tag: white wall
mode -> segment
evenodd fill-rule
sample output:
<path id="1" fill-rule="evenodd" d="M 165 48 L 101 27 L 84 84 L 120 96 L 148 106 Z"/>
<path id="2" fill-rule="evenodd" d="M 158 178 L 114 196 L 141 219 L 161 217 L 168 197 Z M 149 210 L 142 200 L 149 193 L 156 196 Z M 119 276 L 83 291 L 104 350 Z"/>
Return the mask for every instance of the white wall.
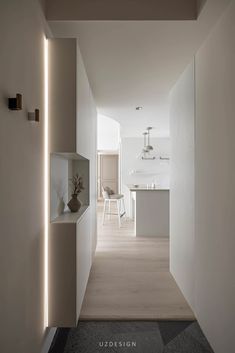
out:
<path id="1" fill-rule="evenodd" d="M 97 240 L 96 214 L 97 192 L 97 112 L 91 89 L 89 83 L 79 46 L 77 44 L 77 123 L 77 153 L 89 159 L 89 163 L 90 191 L 89 195 L 90 199 L 90 209 L 92 240 L 93 256 L 95 251 Z"/>
<path id="2" fill-rule="evenodd" d="M 92 94 L 91 89 L 90 92 L 90 113 L 92 117 L 91 120 L 92 120 L 91 129 L 90 133 L 92 137 L 90 142 L 91 144 L 91 156 L 90 161 L 91 159 L 89 171 L 90 173 L 90 196 L 91 218 L 92 216 L 91 226 L 93 254 L 92 254 L 94 258 L 97 241 L 97 112 L 95 103 Z"/>
<path id="3" fill-rule="evenodd" d="M 194 231 L 195 227 L 194 218 L 195 211 L 194 206 L 194 144 L 194 120 L 195 116 L 194 83 L 194 63 L 191 63 L 187 68 L 175 85 L 171 92 L 170 124 L 171 144 L 171 181 L 170 204 L 170 269 L 182 291 L 191 306 L 194 307 Z"/>
<path id="4" fill-rule="evenodd" d="M 44 25 L 42 15 L 37 1 L 31 0 L 0 1 L 0 33 L 1 39 L 0 82 L 0 187 L 1 201 L 0 205 L 1 235 L 0 275 L 1 279 L 0 332 L 1 352 L 8 353 L 16 352 L 21 353 L 38 353 L 45 333 L 43 322 L 43 269 L 44 209 L 43 192 L 44 186 L 43 175 L 44 119 L 44 84 L 43 80 L 44 64 Z M 6 98 L 15 96 L 19 91 L 23 96 L 23 111 L 8 111 Z M 35 124 L 27 121 L 27 112 L 40 108 L 40 122 Z"/>
<path id="5" fill-rule="evenodd" d="M 95 153 L 93 144 L 94 138 L 96 141 L 96 135 L 94 136 L 93 126 L 96 125 L 96 111 L 93 110 L 94 103 L 92 94 L 85 68 L 79 46 L 77 43 L 77 65 L 76 69 L 77 73 L 77 82 L 76 103 L 77 119 L 76 123 L 77 129 L 76 140 L 77 144 L 76 148 L 78 153 L 84 157 L 89 159 L 93 158 L 93 154 Z"/>
<path id="6" fill-rule="evenodd" d="M 76 153 L 89 160 L 89 186 L 90 208 L 92 236 L 93 242 L 93 253 L 96 246 L 96 240 L 97 236 L 96 227 L 96 188 L 97 128 L 97 114 L 95 105 L 85 68 L 77 39 L 74 38 L 54 39 L 49 40 L 49 105 L 50 127 L 50 151 L 56 153 Z M 81 200 L 85 202 L 88 196 L 86 188 L 81 196 Z M 80 164 L 79 170 L 81 174 L 88 175 L 88 172 L 83 169 Z M 59 174 L 55 178 L 58 183 Z M 67 110 L 70 114 L 65 114 Z"/>
<path id="7" fill-rule="evenodd" d="M 162 186 L 169 186 L 169 161 L 160 161 L 159 159 L 153 160 L 142 160 L 141 158 L 137 158 L 143 148 L 143 138 L 130 137 L 126 138 L 121 138 L 121 192 L 124 194 L 127 211 L 127 214 L 130 215 L 129 212 L 130 208 L 129 201 L 129 190 L 126 185 L 131 184 L 150 184 L 153 182 Z M 152 138 L 151 143 L 159 156 L 170 156 L 170 138 Z"/>
<path id="8" fill-rule="evenodd" d="M 120 137 L 120 124 L 113 119 L 110 118 L 100 114 L 98 115 L 97 124 L 97 149 L 101 151 L 118 151 L 119 149 Z"/>
<path id="9" fill-rule="evenodd" d="M 195 306 L 197 318 L 213 347 L 216 353 L 234 352 L 235 289 L 235 262 L 234 258 L 235 248 L 235 161 L 234 157 L 235 147 L 235 42 L 235 2 L 233 1 L 196 56 L 196 182 L 196 272 Z"/>
<path id="10" fill-rule="evenodd" d="M 199 322 L 211 345 L 216 353 L 233 352 L 234 342 L 235 294 L 235 282 L 234 278 L 235 266 L 234 258 L 235 244 L 235 215 L 234 211 L 235 195 L 235 166 L 234 161 L 235 141 L 234 137 L 235 127 L 234 113 L 235 109 L 235 72 L 234 68 L 235 46 L 235 3 L 233 0 L 230 5 L 197 53 L 195 60 L 195 107 L 193 101 L 193 66 L 189 66 L 174 88 L 172 94 L 171 121 L 172 155 L 171 225 L 171 269 L 181 289 L 192 306 Z M 192 213 L 194 200 L 193 183 L 195 177 L 195 207 L 194 218 Z M 193 135 L 193 114 L 195 108 L 195 139 Z M 193 141 L 195 141 L 195 163 L 193 167 Z M 195 229 L 192 228 L 195 216 Z M 194 242 L 194 251 L 191 250 Z M 193 177 L 193 168 L 195 172 Z"/>

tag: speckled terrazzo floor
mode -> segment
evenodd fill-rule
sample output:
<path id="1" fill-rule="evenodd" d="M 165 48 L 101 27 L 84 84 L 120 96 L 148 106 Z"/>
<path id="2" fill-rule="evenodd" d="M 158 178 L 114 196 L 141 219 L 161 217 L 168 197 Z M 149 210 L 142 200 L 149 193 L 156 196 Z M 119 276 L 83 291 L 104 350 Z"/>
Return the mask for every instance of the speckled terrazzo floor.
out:
<path id="1" fill-rule="evenodd" d="M 102 353 L 100 352 L 115 353 L 117 352 L 124 353 L 213 353 L 213 351 L 196 321 L 134 321 L 130 322 L 110 321 L 81 321 L 76 328 L 69 329 L 66 341 L 63 348 L 54 342 L 54 343 L 49 353 Z"/>

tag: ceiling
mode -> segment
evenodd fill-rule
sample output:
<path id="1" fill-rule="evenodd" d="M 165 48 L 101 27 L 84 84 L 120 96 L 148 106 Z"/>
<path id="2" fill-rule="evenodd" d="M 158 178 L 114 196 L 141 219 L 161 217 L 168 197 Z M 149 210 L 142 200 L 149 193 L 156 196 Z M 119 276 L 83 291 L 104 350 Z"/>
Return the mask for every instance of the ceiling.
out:
<path id="1" fill-rule="evenodd" d="M 77 37 L 90 83 L 99 113 L 112 118 L 120 122 L 122 136 L 139 136 L 147 126 L 154 126 L 153 136 L 169 136 L 169 94 L 171 89 L 188 64 L 192 61 L 194 55 L 230 0 L 207 0 L 197 21 L 69 21 L 49 21 L 51 28 L 54 35 L 58 37 Z M 136 106 L 143 106 L 142 110 L 136 111 Z"/>
<path id="2" fill-rule="evenodd" d="M 46 0 L 46 15 L 48 20 L 175 20 L 196 19 L 202 3 L 206 0 L 117 0 L 54 0 Z"/>

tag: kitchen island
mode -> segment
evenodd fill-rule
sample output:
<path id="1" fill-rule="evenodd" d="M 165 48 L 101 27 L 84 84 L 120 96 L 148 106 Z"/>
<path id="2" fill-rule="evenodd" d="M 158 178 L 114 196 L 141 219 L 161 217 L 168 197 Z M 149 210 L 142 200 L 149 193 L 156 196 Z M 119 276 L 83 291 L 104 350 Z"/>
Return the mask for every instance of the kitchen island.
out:
<path id="1" fill-rule="evenodd" d="M 132 205 L 131 209 L 135 223 L 135 235 L 145 237 L 169 237 L 169 188 L 157 187 L 157 186 L 150 188 L 151 187 L 141 186 L 137 187 L 133 185 L 128 185 L 130 192 L 130 204 Z"/>

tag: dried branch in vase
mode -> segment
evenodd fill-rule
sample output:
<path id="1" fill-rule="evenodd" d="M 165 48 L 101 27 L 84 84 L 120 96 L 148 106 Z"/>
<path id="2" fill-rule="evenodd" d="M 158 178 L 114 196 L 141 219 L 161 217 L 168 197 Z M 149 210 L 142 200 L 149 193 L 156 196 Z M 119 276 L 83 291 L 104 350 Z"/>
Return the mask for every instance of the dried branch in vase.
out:
<path id="1" fill-rule="evenodd" d="M 78 195 L 81 191 L 85 189 L 83 185 L 83 178 L 81 177 L 77 174 L 74 177 L 73 175 L 72 182 L 72 194 Z"/>

